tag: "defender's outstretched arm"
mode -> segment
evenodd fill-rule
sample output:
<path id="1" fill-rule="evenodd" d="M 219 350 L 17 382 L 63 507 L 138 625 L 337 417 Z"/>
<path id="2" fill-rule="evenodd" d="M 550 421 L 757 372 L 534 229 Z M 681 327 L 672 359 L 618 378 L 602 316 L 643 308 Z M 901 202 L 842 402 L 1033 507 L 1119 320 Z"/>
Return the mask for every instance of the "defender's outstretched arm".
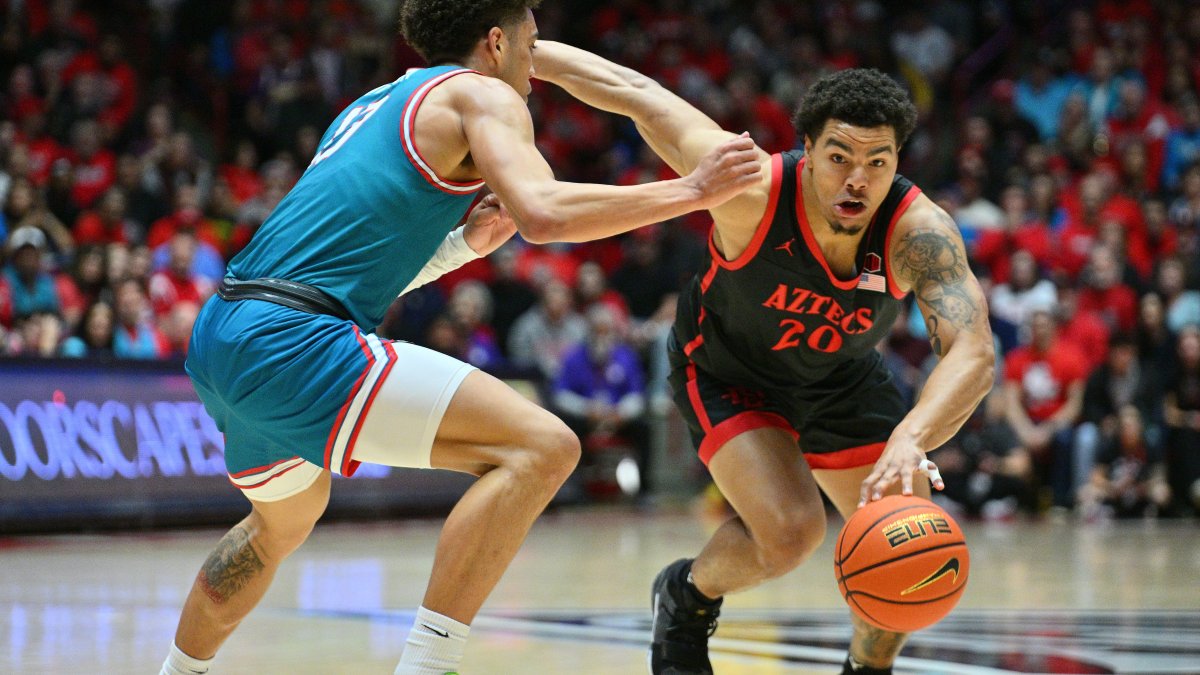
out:
<path id="1" fill-rule="evenodd" d="M 737 135 L 719 127 L 711 118 L 649 77 L 586 51 L 557 42 L 540 40 L 535 51 L 535 77 L 556 84 L 581 101 L 593 107 L 631 118 L 648 144 L 677 173 L 685 175 L 694 170 L 705 154 Z M 764 211 L 771 183 L 769 155 L 755 146 L 755 150 L 763 167 L 760 184 L 726 203 L 710 210 L 718 225 L 746 222 L 756 223 Z"/>
<path id="2" fill-rule="evenodd" d="M 485 181 L 507 207 L 523 237 L 535 243 L 554 241 L 585 241 L 616 235 L 643 225 L 668 220 L 688 212 L 715 207 L 759 182 L 760 168 L 752 141 L 732 136 L 708 149 L 692 170 L 679 179 L 634 186 L 617 186 L 556 181 L 551 169 L 535 146 L 532 120 L 524 101 L 509 85 L 493 78 L 475 77 L 460 103 L 463 129 L 469 145 L 471 158 Z"/>

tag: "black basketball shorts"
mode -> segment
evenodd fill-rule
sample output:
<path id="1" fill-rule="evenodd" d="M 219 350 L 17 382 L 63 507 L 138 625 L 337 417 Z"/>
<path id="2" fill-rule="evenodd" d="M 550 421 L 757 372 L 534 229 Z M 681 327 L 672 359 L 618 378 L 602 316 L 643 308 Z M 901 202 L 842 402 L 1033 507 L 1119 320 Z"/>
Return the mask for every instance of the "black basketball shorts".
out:
<path id="1" fill-rule="evenodd" d="M 863 368 L 849 368 L 843 381 L 806 390 L 801 384 L 789 390 L 731 384 L 700 368 L 679 350 L 671 349 L 669 381 L 675 403 L 685 419 L 700 458 L 706 465 L 726 443 L 742 433 L 758 428 L 775 427 L 793 435 L 812 469 L 847 469 L 873 464 L 878 460 L 892 432 L 908 411 L 885 366 L 877 359 Z"/>

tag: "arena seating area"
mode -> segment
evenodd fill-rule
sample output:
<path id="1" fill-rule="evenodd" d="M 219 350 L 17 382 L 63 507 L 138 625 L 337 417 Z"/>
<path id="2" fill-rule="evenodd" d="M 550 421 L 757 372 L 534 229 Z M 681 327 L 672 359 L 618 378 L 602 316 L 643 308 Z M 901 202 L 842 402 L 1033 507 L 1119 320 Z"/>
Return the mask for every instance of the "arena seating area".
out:
<path id="1" fill-rule="evenodd" d="M 544 3 L 537 16 L 542 37 L 570 42 L 652 75 L 732 131 L 747 131 L 769 153 L 803 146 L 790 115 L 816 77 L 843 67 L 878 67 L 908 87 L 921 113 L 919 126 L 902 153 L 901 170 L 956 219 L 988 296 L 1001 372 L 994 392 L 958 436 L 935 455 L 948 482 L 944 497 L 962 514 L 1000 520 L 1030 515 L 1081 518 L 1193 516 L 1200 507 L 1200 4 L 1165 0 L 884 2 L 873 0 L 786 1 L 573 0 Z M 422 64 L 397 36 L 394 3 L 377 0 L 0 0 L 0 355 L 11 358 L 182 359 L 197 311 L 236 254 L 304 170 L 328 122 L 357 95 Z M 519 241 L 396 302 L 380 333 L 436 347 L 488 370 L 529 374 L 544 382 L 545 401 L 599 448 L 618 436 L 647 454 L 647 418 L 669 406 L 662 345 L 674 315 L 674 294 L 699 267 L 710 222 L 695 214 L 590 244 L 531 246 Z M 672 176 L 625 120 L 590 110 L 554 87 L 538 84 L 530 102 L 541 148 L 560 178 L 630 185 Z M 934 362 L 919 311 L 911 307 L 881 349 L 905 396 L 914 401 Z M 626 375 L 606 388 L 579 384 L 598 353 Z"/>

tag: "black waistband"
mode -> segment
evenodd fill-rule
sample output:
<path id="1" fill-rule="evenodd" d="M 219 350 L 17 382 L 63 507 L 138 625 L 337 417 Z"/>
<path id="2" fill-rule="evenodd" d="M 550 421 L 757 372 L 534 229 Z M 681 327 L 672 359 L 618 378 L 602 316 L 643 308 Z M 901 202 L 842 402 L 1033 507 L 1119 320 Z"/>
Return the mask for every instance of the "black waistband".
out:
<path id="1" fill-rule="evenodd" d="M 254 299 L 270 302 L 308 313 L 329 315 L 348 321 L 353 321 L 342 305 L 319 289 L 305 284 L 279 279 L 265 278 L 243 281 L 225 277 L 220 283 L 216 291 L 218 296 L 227 301 Z"/>

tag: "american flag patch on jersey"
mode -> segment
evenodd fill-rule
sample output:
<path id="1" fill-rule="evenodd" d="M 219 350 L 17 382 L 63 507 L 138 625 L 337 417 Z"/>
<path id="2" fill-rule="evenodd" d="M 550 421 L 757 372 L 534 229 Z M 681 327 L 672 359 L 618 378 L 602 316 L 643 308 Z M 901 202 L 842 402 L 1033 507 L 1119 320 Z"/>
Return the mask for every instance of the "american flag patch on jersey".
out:
<path id="1" fill-rule="evenodd" d="M 860 277 L 857 288 L 881 293 L 886 292 L 886 279 L 883 275 L 864 272 Z"/>

